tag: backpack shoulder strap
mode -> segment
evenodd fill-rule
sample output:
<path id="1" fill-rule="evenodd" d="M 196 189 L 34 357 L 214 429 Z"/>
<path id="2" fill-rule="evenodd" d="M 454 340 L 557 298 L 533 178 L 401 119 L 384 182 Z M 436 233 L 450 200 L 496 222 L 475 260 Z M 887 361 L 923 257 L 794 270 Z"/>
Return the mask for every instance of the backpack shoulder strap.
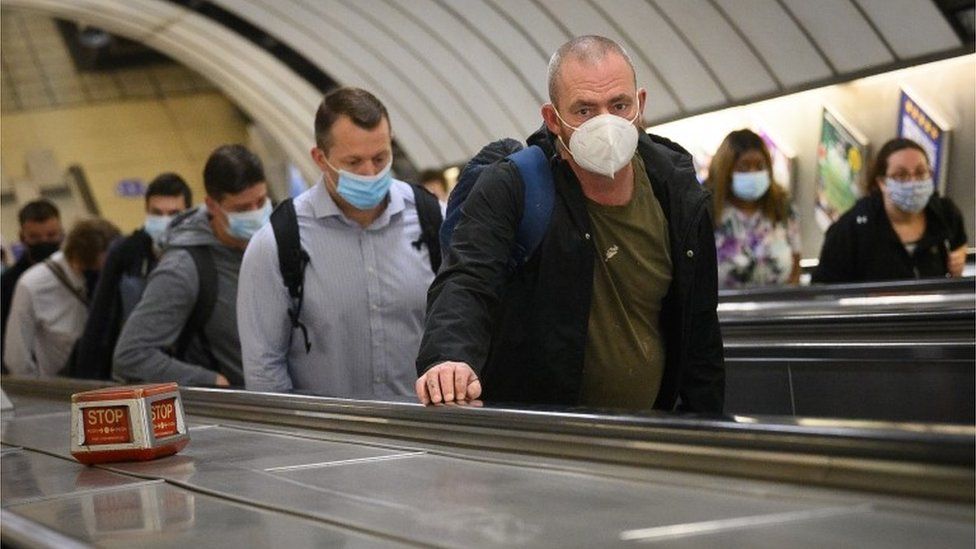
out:
<path id="1" fill-rule="evenodd" d="M 523 265 L 532 254 L 541 242 L 546 232 L 553 209 L 555 192 L 552 174 L 546 154 L 540 147 L 533 145 L 509 155 L 508 159 L 514 163 L 522 179 L 525 192 L 525 206 L 516 237 L 516 247 L 513 256 L 516 265 Z"/>
<path id="2" fill-rule="evenodd" d="M 199 338 L 209 356 L 213 367 L 217 367 L 211 352 L 204 329 L 215 308 L 217 296 L 217 274 L 211 251 L 208 246 L 186 246 L 177 248 L 185 250 L 190 254 L 197 271 L 198 283 L 198 296 L 192 312 L 175 345 L 175 356 L 184 360 L 190 342 L 194 336 Z"/>
<path id="3" fill-rule="evenodd" d="M 303 302 L 305 269 L 310 261 L 309 255 L 301 246 L 297 215 L 292 198 L 286 198 L 272 212 L 270 220 L 277 246 L 279 269 L 284 283 L 288 291 L 290 303 L 288 313 L 293 330 L 297 328 L 301 330 L 304 338 L 306 353 L 310 352 L 311 346 L 306 327 L 300 320 L 300 315 Z"/>
<path id="4" fill-rule="evenodd" d="M 48 257 L 43 262 L 46 267 L 51 271 L 63 286 L 67 289 L 87 308 L 89 305 L 89 299 L 83 290 L 73 285 L 64 271 L 61 266 Z"/>
<path id="5" fill-rule="evenodd" d="M 420 238 L 411 244 L 419 250 L 422 244 L 427 246 L 432 270 L 436 274 L 439 270 L 442 261 L 439 234 L 443 218 L 439 202 L 435 196 L 421 186 L 411 184 L 413 191 L 421 232 Z"/>

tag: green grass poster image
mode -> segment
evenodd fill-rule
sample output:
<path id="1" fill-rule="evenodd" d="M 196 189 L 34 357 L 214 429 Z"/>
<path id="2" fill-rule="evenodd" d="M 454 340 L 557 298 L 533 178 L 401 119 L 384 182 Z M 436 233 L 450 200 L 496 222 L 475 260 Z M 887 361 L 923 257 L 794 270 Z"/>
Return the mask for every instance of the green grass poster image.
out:
<path id="1" fill-rule="evenodd" d="M 817 152 L 817 183 L 816 216 L 818 224 L 824 231 L 862 196 L 860 186 L 866 153 L 866 140 L 855 134 L 853 129 L 843 124 L 832 112 L 825 108 L 823 112 L 821 134 Z"/>

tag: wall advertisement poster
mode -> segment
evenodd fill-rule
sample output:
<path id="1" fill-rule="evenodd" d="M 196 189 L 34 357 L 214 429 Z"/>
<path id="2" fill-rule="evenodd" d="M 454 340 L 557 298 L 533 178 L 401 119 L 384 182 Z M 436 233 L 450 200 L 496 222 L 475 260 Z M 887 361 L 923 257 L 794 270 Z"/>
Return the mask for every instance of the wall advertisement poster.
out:
<path id="1" fill-rule="evenodd" d="M 862 194 L 860 185 L 865 167 L 868 143 L 867 139 L 830 109 L 825 107 L 823 111 L 820 138 L 817 149 L 816 194 L 815 216 L 819 227 L 824 231 L 857 201 Z"/>

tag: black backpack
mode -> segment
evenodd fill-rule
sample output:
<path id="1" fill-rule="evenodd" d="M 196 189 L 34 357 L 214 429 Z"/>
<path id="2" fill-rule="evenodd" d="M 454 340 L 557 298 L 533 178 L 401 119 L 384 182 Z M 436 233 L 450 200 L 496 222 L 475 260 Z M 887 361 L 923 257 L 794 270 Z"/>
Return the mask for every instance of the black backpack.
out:
<path id="1" fill-rule="evenodd" d="M 271 215 L 271 223 L 277 246 L 279 268 L 290 299 L 288 314 L 293 329 L 300 329 L 303 335 L 306 353 L 310 352 L 311 346 L 306 326 L 301 322 L 300 317 L 303 302 L 305 269 L 310 261 L 309 255 L 301 246 L 297 217 L 292 198 L 288 198 L 278 204 Z M 421 232 L 420 238 L 411 244 L 419 251 L 423 245 L 427 245 L 432 271 L 436 274 L 439 270 L 441 263 L 441 251 L 438 236 L 443 218 L 439 203 L 436 197 L 421 186 L 411 185 L 414 196 Z"/>
<path id="2" fill-rule="evenodd" d="M 187 251 L 193 259 L 198 275 L 198 296 L 192 312 L 178 338 L 170 351 L 172 356 L 185 361 L 187 348 L 194 337 L 198 338 L 210 362 L 211 368 L 218 372 L 218 364 L 213 354 L 204 328 L 212 315 L 217 299 L 217 273 L 210 247 L 205 245 L 199 246 L 176 246 L 168 249 L 182 249 Z"/>
<path id="3" fill-rule="evenodd" d="M 176 358 L 184 360 L 188 346 L 195 336 L 200 340 L 212 368 L 216 368 L 217 364 L 209 345 L 204 329 L 215 308 L 217 292 L 217 274 L 211 251 L 208 246 L 175 246 L 167 249 L 182 249 L 187 251 L 193 260 L 198 274 L 198 296 L 193 309 L 177 340 L 166 352 Z M 76 340 L 65 366 L 58 374 L 74 378 L 103 379 L 111 379 L 111 356 L 99 364 L 84 363 L 78 353 L 80 341 Z M 119 334 L 117 331 L 111 341 L 111 348 L 106 347 L 107 353 L 112 353 Z"/>

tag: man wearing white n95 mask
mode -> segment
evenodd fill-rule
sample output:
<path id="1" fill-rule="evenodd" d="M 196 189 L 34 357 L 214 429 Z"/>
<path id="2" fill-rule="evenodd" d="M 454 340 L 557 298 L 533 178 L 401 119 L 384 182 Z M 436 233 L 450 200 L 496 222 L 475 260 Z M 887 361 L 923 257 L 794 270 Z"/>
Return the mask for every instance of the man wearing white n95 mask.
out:
<path id="1" fill-rule="evenodd" d="M 426 292 L 440 259 L 435 227 L 426 224 L 433 212 L 439 227 L 440 209 L 436 198 L 425 190 L 392 178 L 393 154 L 389 116 L 383 104 L 367 90 L 342 87 L 325 95 L 315 117 L 316 145 L 310 153 L 323 175 L 321 181 L 299 196 L 278 206 L 269 225 L 256 234 L 243 259 L 238 300 L 238 316 L 247 389 L 277 392 L 296 391 L 330 396 L 372 398 L 411 397 L 415 378 L 413 365 L 422 332 Z M 308 262 L 288 266 L 288 257 L 304 256 Z M 298 281 L 285 277 L 284 273 L 296 273 Z"/>
<path id="2" fill-rule="evenodd" d="M 513 268 L 510 260 L 525 207 L 525 184 L 514 162 L 505 159 L 485 168 L 464 203 L 442 268 L 429 292 L 425 333 L 417 363 L 416 393 L 423 404 L 478 399 L 506 403 L 577 405 L 626 410 L 658 409 L 721 413 L 724 394 L 722 343 L 717 318 L 716 258 L 708 195 L 697 183 L 690 155 L 677 145 L 638 129 L 647 93 L 637 86 L 633 66 L 624 50 L 610 39 L 586 35 L 564 44 L 550 59 L 548 78 L 550 101 L 540 109 L 546 125 L 527 140 L 548 154 L 555 199 L 544 237 L 525 262 Z"/>

